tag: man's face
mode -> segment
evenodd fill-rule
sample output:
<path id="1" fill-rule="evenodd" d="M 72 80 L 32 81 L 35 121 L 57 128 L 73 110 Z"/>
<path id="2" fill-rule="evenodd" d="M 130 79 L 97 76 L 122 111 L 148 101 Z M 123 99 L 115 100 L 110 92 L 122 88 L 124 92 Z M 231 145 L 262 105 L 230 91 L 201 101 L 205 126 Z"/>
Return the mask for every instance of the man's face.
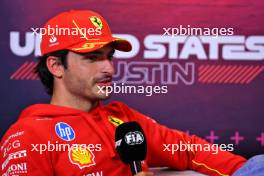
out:
<path id="1" fill-rule="evenodd" d="M 110 86 L 112 81 L 112 77 L 114 73 L 114 69 L 112 59 L 114 52 L 114 48 L 110 45 L 106 46 L 93 52 L 82 54 L 71 52 L 68 53 L 67 61 L 68 67 L 64 72 L 63 81 L 64 85 L 66 89 L 69 93 L 77 98 L 80 98 L 88 100 L 101 100 L 105 99 L 109 97 L 98 88 L 98 86 L 102 87 L 103 86 Z"/>

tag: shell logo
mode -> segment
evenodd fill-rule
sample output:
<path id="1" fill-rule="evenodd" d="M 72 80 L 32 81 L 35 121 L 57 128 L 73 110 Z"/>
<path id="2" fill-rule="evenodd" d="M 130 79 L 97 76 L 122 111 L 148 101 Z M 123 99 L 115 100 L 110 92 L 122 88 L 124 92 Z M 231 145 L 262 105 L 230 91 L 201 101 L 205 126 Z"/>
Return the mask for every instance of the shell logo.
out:
<path id="1" fill-rule="evenodd" d="M 76 165 L 81 169 L 92 166 L 96 164 L 94 160 L 95 158 L 94 154 L 88 149 L 80 146 L 72 148 L 69 151 L 69 159 L 71 163 Z"/>

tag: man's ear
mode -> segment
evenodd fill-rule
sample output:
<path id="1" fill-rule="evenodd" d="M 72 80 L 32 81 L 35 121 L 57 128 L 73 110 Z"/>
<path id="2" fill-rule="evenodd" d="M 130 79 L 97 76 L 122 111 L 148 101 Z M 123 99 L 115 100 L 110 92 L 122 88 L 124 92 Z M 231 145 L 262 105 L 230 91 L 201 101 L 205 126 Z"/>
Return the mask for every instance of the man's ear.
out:
<path id="1" fill-rule="evenodd" d="M 58 78 L 62 78 L 64 71 L 64 67 L 59 58 L 54 56 L 48 56 L 46 63 L 47 67 L 51 74 Z"/>

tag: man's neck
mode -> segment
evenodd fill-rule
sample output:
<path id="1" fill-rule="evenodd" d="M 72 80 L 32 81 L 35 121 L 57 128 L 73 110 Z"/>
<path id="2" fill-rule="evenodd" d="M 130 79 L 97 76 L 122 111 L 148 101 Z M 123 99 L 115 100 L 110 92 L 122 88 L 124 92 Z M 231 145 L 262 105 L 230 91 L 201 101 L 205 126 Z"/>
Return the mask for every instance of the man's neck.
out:
<path id="1" fill-rule="evenodd" d="M 76 97 L 64 95 L 59 95 L 56 93 L 54 93 L 51 98 L 50 104 L 61 106 L 68 107 L 80 110 L 86 112 L 88 112 L 95 108 L 99 103 L 99 101 L 91 101 L 79 98 L 80 97 Z"/>

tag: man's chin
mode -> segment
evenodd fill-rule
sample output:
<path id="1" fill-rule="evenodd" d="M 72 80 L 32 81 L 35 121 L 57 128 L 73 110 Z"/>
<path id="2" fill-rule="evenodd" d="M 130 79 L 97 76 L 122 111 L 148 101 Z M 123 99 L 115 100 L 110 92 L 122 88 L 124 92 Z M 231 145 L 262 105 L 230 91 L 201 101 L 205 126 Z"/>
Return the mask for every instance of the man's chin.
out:
<path id="1" fill-rule="evenodd" d="M 111 98 L 112 94 L 98 93 L 97 96 L 99 100 L 106 100 L 110 98 Z"/>
<path id="2" fill-rule="evenodd" d="M 106 88 L 107 87 L 101 87 L 97 86 L 95 92 L 96 90 L 96 97 L 101 100 L 105 100 L 110 98 L 112 94 L 112 91 L 111 90 Z"/>

